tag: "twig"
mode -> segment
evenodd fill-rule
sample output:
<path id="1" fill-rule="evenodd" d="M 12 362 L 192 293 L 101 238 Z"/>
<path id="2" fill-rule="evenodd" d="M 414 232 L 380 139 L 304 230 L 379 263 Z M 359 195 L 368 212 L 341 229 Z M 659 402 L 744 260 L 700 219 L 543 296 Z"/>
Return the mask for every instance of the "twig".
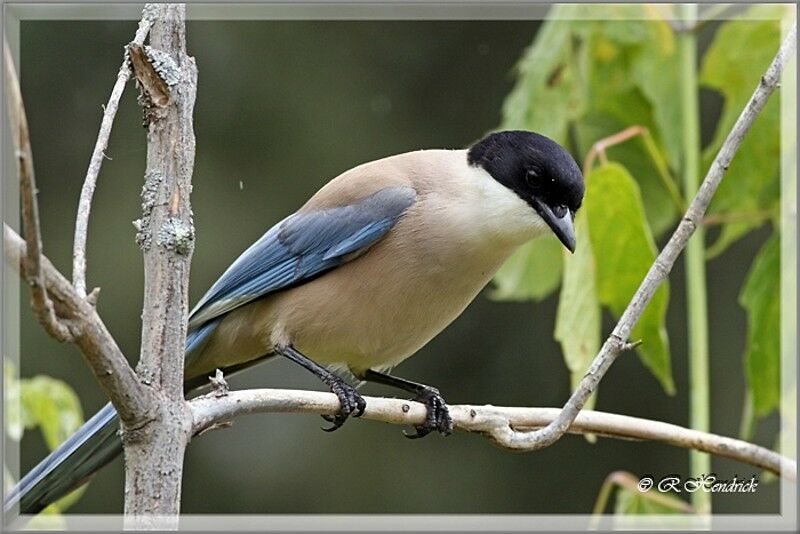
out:
<path id="1" fill-rule="evenodd" d="M 149 390 L 141 384 L 113 338 L 102 321 L 93 305 L 79 295 L 70 283 L 52 264 L 46 256 L 42 255 L 40 262 L 43 284 L 53 302 L 54 308 L 67 324 L 73 341 L 80 349 L 98 381 L 125 423 L 134 426 L 140 426 L 150 418 Z M 19 235 L 4 224 L 4 253 L 6 260 L 19 271 L 23 277 L 27 277 L 23 264 L 27 252 L 25 243 Z"/>
<path id="2" fill-rule="evenodd" d="M 667 244 L 659 254 L 609 337 L 605 342 L 588 371 L 558 416 L 544 428 L 530 433 L 521 434 L 511 431 L 510 438 L 518 449 L 535 450 L 552 445 L 565 433 L 614 361 L 620 355 L 625 342 L 658 288 L 668 276 L 677 259 L 702 219 L 723 177 L 747 132 L 777 86 L 784 66 L 796 47 L 796 25 L 791 29 L 767 71 L 739 117 L 717 155 L 690 206 Z"/>
<path id="3" fill-rule="evenodd" d="M 678 447 L 695 449 L 743 462 L 773 472 L 791 480 L 796 480 L 796 462 L 766 448 L 735 439 L 694 430 L 663 422 L 615 414 L 587 410 L 579 413 L 568 428 L 569 433 L 584 434 L 588 433 L 621 439 L 657 441 Z M 339 399 L 332 393 L 309 391 L 270 389 L 257 389 L 229 392 L 221 398 L 212 392 L 189 401 L 194 418 L 193 434 L 197 434 L 209 428 L 242 415 L 260 413 L 298 413 L 328 415 L 336 414 L 340 408 Z M 500 447 L 516 450 L 527 450 L 525 443 L 519 436 L 529 434 L 531 429 L 543 427 L 552 423 L 561 413 L 560 408 L 538 408 L 450 405 L 449 409 L 456 428 L 485 435 Z M 391 424 L 418 425 L 423 423 L 426 417 L 426 406 L 413 401 L 375 397 L 365 397 L 367 406 L 362 418 Z"/>
<path id="4" fill-rule="evenodd" d="M 678 212 L 683 212 L 686 208 L 685 202 L 670 172 L 667 164 L 654 141 L 648 129 L 639 125 L 635 125 L 595 142 L 587 153 L 583 166 L 583 173 L 586 177 L 591 171 L 595 160 L 598 156 L 604 165 L 608 163 L 606 152 L 608 148 L 620 144 L 637 135 L 641 136 L 647 152 L 656 168 L 660 179 L 669 193 L 670 197 Z"/>
<path id="5" fill-rule="evenodd" d="M 22 221 L 27 251 L 23 265 L 26 280 L 30 285 L 32 293 L 32 307 L 38 319 L 49 335 L 62 342 L 72 341 L 72 337 L 68 328 L 61 321 L 56 314 L 44 283 L 41 264 L 42 248 L 38 210 L 37 193 L 27 118 L 16 71 L 7 43 L 4 38 L 4 53 L 8 110 L 20 179 L 20 191 L 22 203 Z"/>
<path id="6" fill-rule="evenodd" d="M 229 392 L 229 386 L 227 382 L 224 377 L 223 372 L 219 369 L 215 369 L 215 375 L 209 377 L 210 382 L 212 387 L 214 391 L 214 396 L 219 397 L 226 396 Z"/>
<path id="7" fill-rule="evenodd" d="M 72 278 L 77 294 L 81 297 L 86 297 L 87 292 L 86 279 L 86 248 L 89 219 L 91 204 L 97 181 L 109 140 L 113 123 L 124 88 L 131 75 L 131 71 L 126 57 L 120 68 L 108 102 L 103 108 L 103 116 L 95 146 L 90 161 L 80 196 L 76 220 L 73 249 L 73 269 Z M 141 45 L 149 32 L 153 22 L 152 17 L 152 5 L 148 4 L 143 11 L 143 16 L 139 23 L 137 31 L 132 42 Z"/>
<path id="8" fill-rule="evenodd" d="M 638 486 L 640 480 L 631 473 L 626 471 L 614 471 L 607 476 L 602 485 L 594 506 L 590 523 L 589 530 L 596 530 L 611 496 L 612 490 L 616 487 L 624 488 L 628 491 L 654 503 L 685 514 L 697 513 L 692 506 L 676 496 L 655 491 L 641 491 Z"/>
<path id="9" fill-rule="evenodd" d="M 627 128 L 617 133 L 596 141 L 588 152 L 584 161 L 583 168 L 583 174 L 586 175 L 591 171 L 595 159 L 599 156 L 600 160 L 604 165 L 608 163 L 606 152 L 608 148 L 619 144 L 637 135 L 641 135 L 647 129 L 639 125 L 635 125 Z"/>

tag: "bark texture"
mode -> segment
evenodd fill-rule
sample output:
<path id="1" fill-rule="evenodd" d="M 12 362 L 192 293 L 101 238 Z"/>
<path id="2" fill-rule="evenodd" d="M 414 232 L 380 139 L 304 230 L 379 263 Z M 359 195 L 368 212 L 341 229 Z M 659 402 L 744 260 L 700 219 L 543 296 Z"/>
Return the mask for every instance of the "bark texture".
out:
<path id="1" fill-rule="evenodd" d="M 142 218 L 137 221 L 137 241 L 143 250 L 145 283 L 141 350 L 137 373 L 141 381 L 152 390 L 156 399 L 153 420 L 140 428 L 123 427 L 126 471 L 125 504 L 126 526 L 137 528 L 175 528 L 180 507 L 180 495 L 184 452 L 191 435 L 191 413 L 183 395 L 183 371 L 190 263 L 194 245 L 194 232 L 190 202 L 191 181 L 195 152 L 195 142 L 192 117 L 196 91 L 197 71 L 194 59 L 186 55 L 185 26 L 185 5 L 162 4 L 157 6 L 150 36 L 150 48 L 132 44 L 129 52 L 138 59 L 131 62 L 140 92 L 139 102 L 143 107 L 148 146 L 145 180 L 142 192 Z M 162 83 L 150 83 L 155 79 Z"/>

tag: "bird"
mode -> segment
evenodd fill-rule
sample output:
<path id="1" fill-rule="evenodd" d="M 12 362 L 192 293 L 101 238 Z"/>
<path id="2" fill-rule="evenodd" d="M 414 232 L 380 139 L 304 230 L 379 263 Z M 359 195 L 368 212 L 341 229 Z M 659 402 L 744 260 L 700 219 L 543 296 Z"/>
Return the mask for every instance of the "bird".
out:
<path id="1" fill-rule="evenodd" d="M 314 374 L 340 399 L 340 412 L 327 418 L 329 431 L 338 429 L 350 418 L 362 415 L 367 404 L 341 370 L 364 382 L 374 382 L 403 390 L 427 406 L 427 419 L 406 436 L 417 439 L 434 431 L 447 436 L 454 428 L 445 400 L 436 388 L 399 377 L 389 371 L 419 350 L 457 318 L 487 284 L 506 259 L 522 244 L 549 233 L 555 235 L 569 252 L 575 251 L 574 219 L 584 197 L 584 177 L 568 150 L 544 135 L 521 130 L 491 132 L 465 149 L 428 149 L 412 151 L 361 164 L 332 179 L 295 212 L 274 225 L 238 257 L 196 304 L 189 314 L 185 355 L 185 391 L 187 395 L 208 386 L 208 377 L 219 368 L 226 376 L 273 358 L 286 358 Z M 6 511 L 17 506 L 20 513 L 35 514 L 76 487 L 120 453 L 119 420 L 110 403 L 21 479 L 5 500 Z"/>

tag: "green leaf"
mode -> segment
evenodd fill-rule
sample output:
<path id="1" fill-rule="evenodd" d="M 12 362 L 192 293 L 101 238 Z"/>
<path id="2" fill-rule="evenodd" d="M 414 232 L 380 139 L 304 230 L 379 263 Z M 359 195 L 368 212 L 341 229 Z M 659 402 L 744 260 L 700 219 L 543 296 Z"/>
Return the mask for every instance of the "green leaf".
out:
<path id="1" fill-rule="evenodd" d="M 614 512 L 615 515 L 644 515 L 677 514 L 685 513 L 686 503 L 672 493 L 658 493 L 655 498 L 648 498 L 645 493 L 636 490 L 632 490 L 624 487 L 620 487 L 617 493 Z M 657 490 L 651 489 L 651 492 Z"/>
<path id="2" fill-rule="evenodd" d="M 754 6 L 744 14 L 743 18 L 769 18 L 773 20 L 732 20 L 722 24 L 704 59 L 700 74 L 700 83 L 721 93 L 724 98 L 723 111 L 713 140 L 703 154 L 704 169 L 708 169 L 727 135 L 758 84 L 760 77 L 770 63 L 780 43 L 780 15 L 785 12 L 782 6 Z M 780 159 L 779 131 L 780 125 L 780 100 L 775 93 L 754 123 L 733 160 L 709 208 L 709 214 L 749 212 L 772 208 L 777 205 L 780 193 L 778 175 Z M 711 257 L 722 252 L 732 243 L 764 222 L 763 221 L 739 222 L 725 224 L 717 240 L 709 251 Z"/>
<path id="3" fill-rule="evenodd" d="M 584 69 L 587 80 L 588 111 L 600 111 L 609 112 L 626 127 L 639 124 L 648 128 L 656 140 L 665 145 L 663 151 L 674 170 L 680 167 L 681 148 L 680 127 L 680 101 L 675 97 L 681 84 L 678 66 L 675 34 L 659 13 L 655 13 L 652 6 L 592 6 L 593 13 L 598 20 L 575 32 L 585 36 L 587 52 Z"/>
<path id="4" fill-rule="evenodd" d="M 560 280 L 563 267 L 563 247 L 554 235 L 546 235 L 523 245 L 507 260 L 494 277 L 495 289 L 490 295 L 492 299 L 516 301 L 532 299 L 537 301 L 545 298 L 557 288 Z"/>
<path id="5" fill-rule="evenodd" d="M 740 304 L 747 310 L 748 318 L 747 345 L 745 356 L 745 374 L 752 394 L 755 413 L 762 417 L 779 406 L 780 391 L 780 237 L 776 232 L 767 242 L 756 257 L 751 267 L 739 298 Z"/>
<path id="6" fill-rule="evenodd" d="M 26 526 L 28 529 L 45 531 L 50 530 L 66 530 L 67 528 L 66 522 L 61 513 L 62 509 L 57 504 L 53 503 L 47 507 L 31 519 Z"/>
<path id="7" fill-rule="evenodd" d="M 89 485 L 84 484 L 69 493 L 52 504 L 47 508 L 54 507 L 53 513 L 60 513 L 66 510 L 79 500 L 87 489 Z"/>
<path id="8" fill-rule="evenodd" d="M 656 138 L 661 140 L 664 146 L 669 164 L 674 169 L 679 169 L 681 165 L 682 150 L 681 133 L 681 100 L 675 96 L 680 92 L 681 81 L 675 35 L 665 20 L 651 20 L 644 23 L 637 21 L 648 32 L 648 37 L 644 42 L 632 65 L 632 75 L 635 82 L 652 106 L 653 114 L 657 128 L 653 133 Z"/>
<path id="9" fill-rule="evenodd" d="M 6 426 L 6 432 L 10 439 L 20 441 L 24 429 L 32 429 L 39 426 L 49 449 L 54 450 L 67 438 L 76 432 L 83 423 L 83 415 L 79 400 L 73 389 L 63 381 L 42 375 L 27 379 L 18 380 L 15 365 L 7 358 L 4 362 L 4 391 Z M 68 508 L 80 498 L 87 487 L 82 486 L 48 506 L 35 519 L 37 523 L 31 523 L 32 527 L 43 529 L 63 528 L 63 520 L 59 517 L 60 513 Z M 7 484 L 13 484 L 13 480 L 6 469 L 4 479 Z"/>
<path id="10" fill-rule="evenodd" d="M 677 168 L 680 160 L 680 114 L 679 99 L 674 98 L 679 83 L 674 40 L 671 30 L 664 21 L 618 21 L 597 22 L 597 35 L 592 36 L 587 45 L 592 51 L 590 64 L 586 68 L 589 88 L 590 108 L 576 125 L 579 153 L 586 155 L 594 142 L 635 125 L 643 126 L 651 132 L 662 158 L 666 155 L 673 168 Z M 655 234 L 659 235 L 672 226 L 678 215 L 656 168 L 641 139 L 635 138 L 607 149 L 609 159 L 621 162 L 632 174 L 640 185 L 648 219 Z M 640 34 L 637 39 L 622 40 L 618 36 L 633 33 L 634 26 Z M 663 149 L 664 139 L 668 146 Z"/>
<path id="11" fill-rule="evenodd" d="M 617 318 L 621 315 L 649 269 L 656 256 L 656 248 L 645 217 L 639 190 L 635 181 L 624 167 L 611 162 L 586 176 L 587 190 L 584 205 L 588 216 L 591 246 L 596 266 L 597 294 L 600 302 L 608 307 Z M 638 347 L 637 352 L 643 362 L 660 382 L 665 391 L 670 394 L 675 393 L 670 364 L 669 346 L 665 325 L 665 320 L 668 301 L 668 285 L 666 281 L 657 291 L 632 332 L 632 340 L 641 339 L 644 343 Z"/>
<path id="12" fill-rule="evenodd" d="M 53 450 L 80 427 L 83 422 L 83 415 L 79 400 L 73 389 L 64 382 L 44 375 L 40 375 L 33 378 L 21 380 L 21 398 L 24 408 L 35 420 L 42 432 L 46 443 L 49 449 Z"/>
<path id="13" fill-rule="evenodd" d="M 578 214 L 575 221 L 577 241 L 575 253 L 564 260 L 564 273 L 563 286 L 560 294 L 556 318 L 555 337 L 561 344 L 565 361 L 571 373 L 571 385 L 573 390 L 584 376 L 600 347 L 601 327 L 601 312 L 595 286 L 595 268 L 590 241 L 588 223 L 586 212 L 582 210 Z M 591 409 L 595 403 L 596 391 L 587 402 L 586 408 Z"/>
<path id="14" fill-rule="evenodd" d="M 504 103 L 502 129 L 529 129 L 545 135 L 562 144 L 566 141 L 569 122 L 581 116 L 586 102 L 585 91 L 573 59 L 577 51 L 572 36 L 572 22 L 568 20 L 551 20 L 545 22 L 537 33 L 534 43 L 524 54 L 517 66 L 517 82 Z M 566 6 L 554 6 L 551 16 L 564 16 Z"/>

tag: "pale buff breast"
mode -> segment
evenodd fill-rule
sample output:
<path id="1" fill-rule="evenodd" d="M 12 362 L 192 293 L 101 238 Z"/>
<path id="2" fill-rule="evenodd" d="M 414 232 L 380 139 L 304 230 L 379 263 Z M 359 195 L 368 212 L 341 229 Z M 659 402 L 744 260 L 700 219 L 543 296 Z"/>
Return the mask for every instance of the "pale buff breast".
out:
<path id="1" fill-rule="evenodd" d="M 483 288 L 505 258 L 505 254 L 477 250 L 465 242 L 460 255 L 447 258 L 433 247 L 417 243 L 404 236 L 407 228 L 397 227 L 398 232 L 378 244 L 368 253 L 321 278 L 279 295 L 264 303 L 266 314 L 274 314 L 272 342 L 290 342 L 303 353 L 321 363 L 344 363 L 357 374 L 369 368 L 384 368 L 393 366 L 416 352 L 455 319 Z M 408 250 L 409 243 L 414 243 L 416 250 Z"/>

